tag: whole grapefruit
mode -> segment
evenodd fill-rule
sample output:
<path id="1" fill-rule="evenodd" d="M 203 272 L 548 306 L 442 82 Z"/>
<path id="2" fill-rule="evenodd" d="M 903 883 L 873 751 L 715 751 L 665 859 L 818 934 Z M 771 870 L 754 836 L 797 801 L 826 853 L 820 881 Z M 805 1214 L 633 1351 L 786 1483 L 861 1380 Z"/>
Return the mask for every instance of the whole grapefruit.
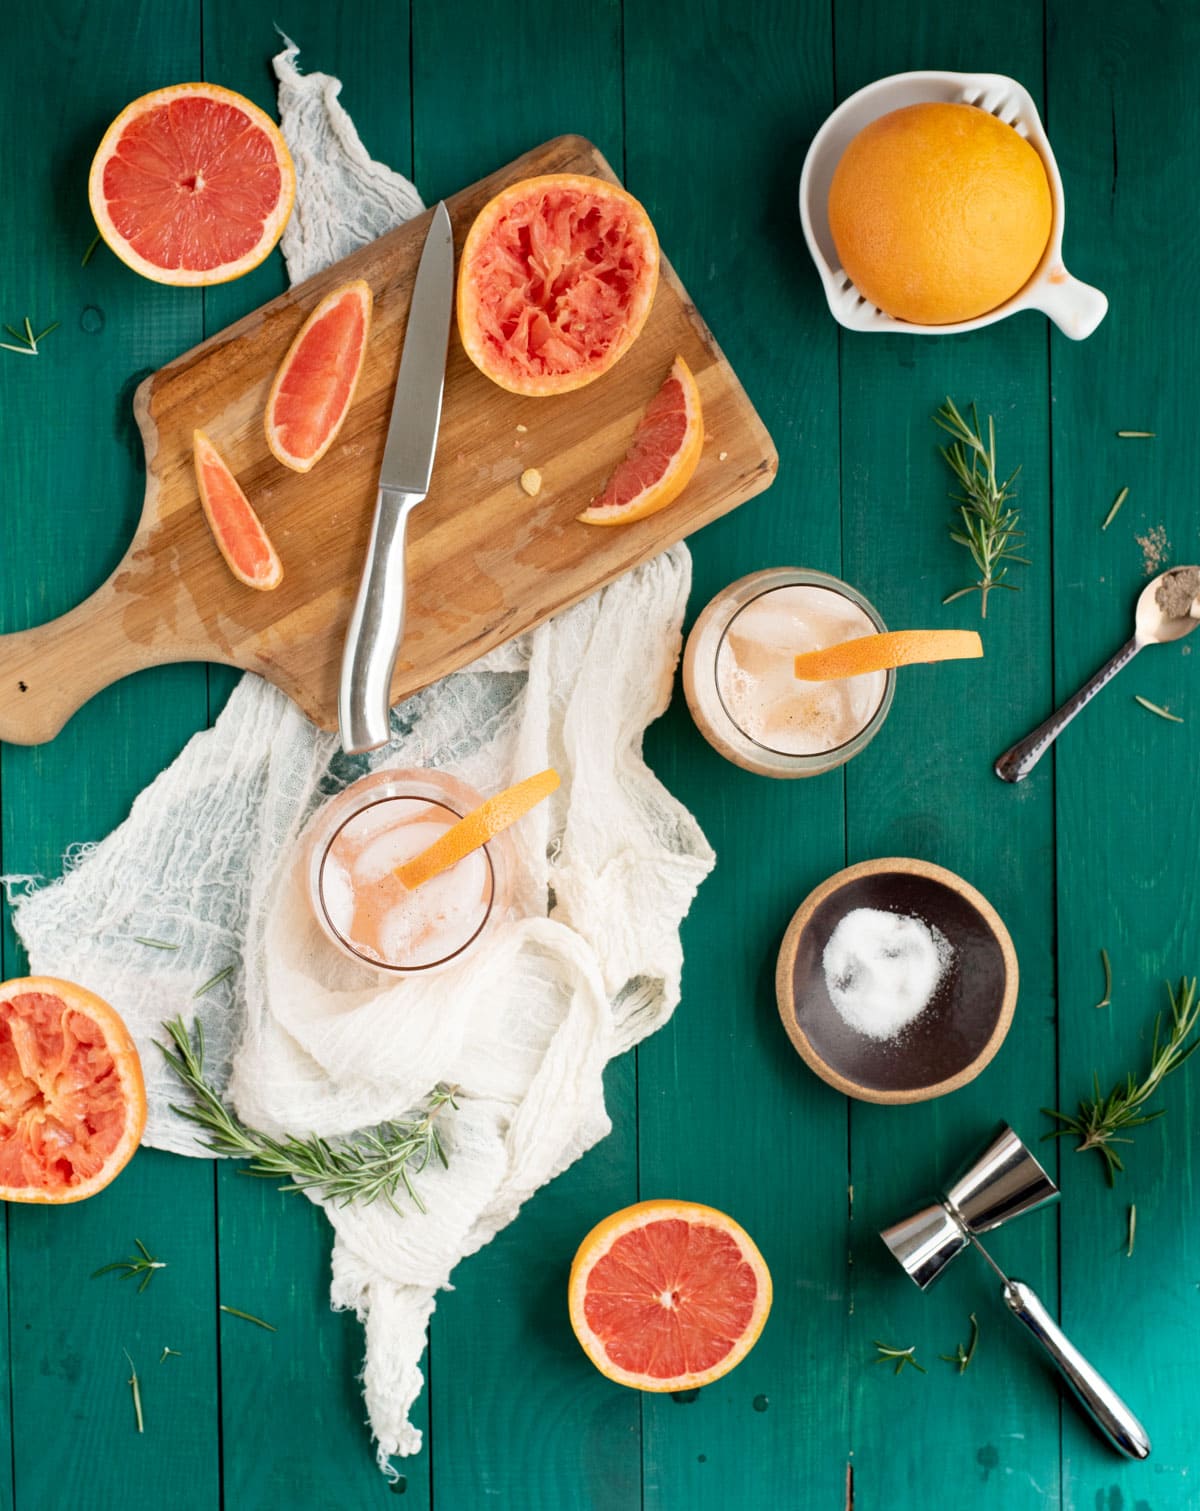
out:
<path id="1" fill-rule="evenodd" d="M 955 103 L 922 103 L 896 110 L 869 124 L 852 139 L 835 169 L 828 200 L 829 225 L 843 269 L 862 295 L 890 316 L 919 324 L 940 325 L 972 319 L 996 308 L 1019 291 L 1036 270 L 1050 237 L 1053 211 L 1051 191 L 1042 157 L 1016 130 L 978 107 Z"/>

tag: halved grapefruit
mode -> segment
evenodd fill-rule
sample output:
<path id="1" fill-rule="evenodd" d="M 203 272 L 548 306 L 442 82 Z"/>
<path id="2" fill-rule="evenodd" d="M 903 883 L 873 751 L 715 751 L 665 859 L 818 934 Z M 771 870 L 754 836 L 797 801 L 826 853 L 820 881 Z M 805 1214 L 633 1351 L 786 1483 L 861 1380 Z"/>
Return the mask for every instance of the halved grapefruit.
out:
<path id="1" fill-rule="evenodd" d="M 269 394 L 264 422 L 267 444 L 278 460 L 293 470 L 306 473 L 326 454 L 341 428 L 353 400 L 363 366 L 373 306 L 371 289 L 364 280 L 355 280 L 335 289 L 318 304 L 296 335 L 277 372 Z"/>
<path id="2" fill-rule="evenodd" d="M 193 437 L 193 460 L 202 506 L 216 543 L 230 570 L 237 579 L 249 587 L 264 591 L 275 589 L 283 579 L 283 568 L 275 549 L 247 497 L 213 443 L 203 431 L 195 430 Z"/>
<path id="3" fill-rule="evenodd" d="M 612 1381 L 650 1392 L 668 1392 L 701 1387 L 723 1376 L 744 1358 L 756 1342 L 771 1308 L 771 1277 L 759 1251 L 740 1225 L 716 1209 L 689 1202 L 653 1199 L 630 1206 L 606 1218 L 587 1235 L 576 1254 L 569 1280 L 570 1320 L 578 1340 L 596 1367 Z"/>
<path id="4" fill-rule="evenodd" d="M 101 236 L 118 257 L 145 277 L 172 285 L 208 285 L 236 279 L 261 263 L 278 242 L 291 212 L 295 191 L 294 167 L 278 126 L 261 110 L 241 94 L 209 83 L 186 83 L 148 93 L 129 104 L 109 126 L 93 159 L 89 177 L 89 201 Z"/>
<path id="5" fill-rule="evenodd" d="M 0 1201 L 60 1204 L 83 1200 L 109 1184 L 133 1155 L 145 1126 L 146 1102 L 139 1056 L 127 1028 L 110 1005 L 83 987 L 50 977 L 29 977 L 0 983 Z"/>
<path id="6" fill-rule="evenodd" d="M 659 511 L 675 501 L 691 479 L 701 456 L 704 436 L 700 398 L 695 379 L 683 358 L 677 355 L 668 376 L 639 423 L 629 450 L 609 479 L 603 491 L 578 519 L 587 524 L 610 525 L 629 523 Z"/>
<path id="7" fill-rule="evenodd" d="M 608 371 L 632 345 L 648 317 L 658 281 L 659 249 L 653 226 L 640 203 L 620 187 L 602 179 L 567 173 L 528 178 L 500 192 L 480 212 L 468 233 L 461 257 L 457 291 L 457 320 L 464 349 L 478 368 L 501 387 L 519 394 L 542 396 L 566 392 L 589 383 Z"/>

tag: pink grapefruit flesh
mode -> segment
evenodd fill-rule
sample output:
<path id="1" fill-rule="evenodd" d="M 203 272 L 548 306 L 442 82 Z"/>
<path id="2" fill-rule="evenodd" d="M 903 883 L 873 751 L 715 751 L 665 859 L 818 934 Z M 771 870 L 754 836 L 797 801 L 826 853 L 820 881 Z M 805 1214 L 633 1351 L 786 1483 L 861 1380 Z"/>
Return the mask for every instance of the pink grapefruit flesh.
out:
<path id="1" fill-rule="evenodd" d="M 263 591 L 275 589 L 283 579 L 282 564 L 262 524 L 239 484 L 212 442 L 204 432 L 197 430 L 194 434 L 193 458 L 197 483 L 204 512 L 219 550 L 233 575 L 246 586 Z"/>
<path id="2" fill-rule="evenodd" d="M 657 284 L 660 256 L 655 231 L 643 207 L 622 188 L 607 181 L 576 174 L 554 174 L 524 180 L 502 191 L 483 208 L 468 233 L 460 262 L 457 301 L 458 326 L 465 350 L 477 367 L 502 388 L 538 397 L 565 392 L 589 383 L 610 369 L 632 345 L 649 314 Z"/>
<path id="3" fill-rule="evenodd" d="M 108 128 L 95 155 L 89 175 L 89 200 L 100 234 L 118 257 L 148 279 L 176 285 L 206 285 L 232 280 L 258 265 L 276 245 L 291 212 L 295 189 L 294 167 L 279 129 L 266 114 L 238 93 L 207 83 L 187 83 L 156 91 L 131 102 Z"/>
<path id="4" fill-rule="evenodd" d="M 643 518 L 672 504 L 692 478 L 701 455 L 704 437 L 700 398 L 695 379 L 683 358 L 677 356 L 667 377 L 638 424 L 630 449 L 611 475 L 603 491 L 578 519 L 593 525 L 619 525 Z"/>
<path id="5" fill-rule="evenodd" d="M 323 299 L 301 327 L 282 362 L 270 390 L 264 423 L 268 447 L 280 462 L 297 472 L 307 472 L 324 456 L 334 442 L 350 408 L 363 367 L 373 307 L 372 292 L 364 280 L 356 280 L 339 287 Z"/>

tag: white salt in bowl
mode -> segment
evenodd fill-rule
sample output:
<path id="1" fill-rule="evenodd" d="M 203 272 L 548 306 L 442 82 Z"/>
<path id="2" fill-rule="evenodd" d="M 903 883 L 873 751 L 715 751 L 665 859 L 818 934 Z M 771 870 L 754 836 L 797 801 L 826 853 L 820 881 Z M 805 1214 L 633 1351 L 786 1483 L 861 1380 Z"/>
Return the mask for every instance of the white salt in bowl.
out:
<path id="1" fill-rule="evenodd" d="M 885 77 L 851 95 L 826 120 L 808 148 L 799 185 L 800 214 L 805 238 L 822 282 L 831 313 L 844 328 L 862 332 L 943 335 L 973 331 L 1030 308 L 1046 314 L 1069 338 L 1079 340 L 1091 335 L 1107 312 L 1108 300 L 1101 291 L 1070 276 L 1063 263 L 1062 245 L 1065 220 L 1064 190 L 1056 160 L 1032 97 L 1018 82 L 1006 76 L 938 71 L 915 71 Z M 892 317 L 864 298 L 841 266 L 827 218 L 828 195 L 834 172 L 848 144 L 864 127 L 885 114 L 910 105 L 932 102 L 976 105 L 1006 123 L 1035 147 L 1045 166 L 1053 203 L 1052 229 L 1044 255 L 1030 280 L 1007 301 L 975 319 L 948 324 L 924 325 Z"/>
<path id="2" fill-rule="evenodd" d="M 849 1097 L 879 1103 L 912 1103 L 946 1095 L 973 1080 L 998 1052 L 1011 1025 L 1018 989 L 1018 965 L 1011 938 L 1001 918 L 982 894 L 951 870 L 917 859 L 893 858 L 864 862 L 841 871 L 815 889 L 798 908 L 784 937 L 777 963 L 776 992 L 781 1021 L 795 1049 L 818 1076 Z M 910 916 L 943 935 L 950 948 L 949 960 L 926 1007 L 892 1038 L 876 1039 L 852 1026 L 836 1008 L 827 985 L 823 956 L 832 934 L 849 912 L 864 908 Z"/>

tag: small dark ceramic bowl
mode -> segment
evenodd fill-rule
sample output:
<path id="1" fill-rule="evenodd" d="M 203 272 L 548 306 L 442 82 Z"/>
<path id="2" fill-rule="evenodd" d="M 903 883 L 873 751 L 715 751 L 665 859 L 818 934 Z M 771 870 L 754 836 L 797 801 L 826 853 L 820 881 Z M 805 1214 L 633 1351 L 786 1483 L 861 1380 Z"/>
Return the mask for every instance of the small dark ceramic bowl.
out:
<path id="1" fill-rule="evenodd" d="M 812 892 L 793 917 L 780 949 L 776 977 L 777 999 L 782 1022 L 796 1050 L 822 1079 L 853 1098 L 879 1103 L 909 1103 L 939 1097 L 971 1081 L 995 1056 L 1011 1025 L 1018 989 L 1018 966 L 1011 938 L 998 914 L 979 892 L 949 870 L 917 859 L 893 858 L 861 863 L 836 874 Z M 838 1014 L 827 991 L 822 958 L 833 929 L 847 913 L 861 907 L 913 915 L 941 930 L 953 948 L 953 957 L 928 1006 L 897 1038 L 880 1042 L 856 1031 Z"/>

